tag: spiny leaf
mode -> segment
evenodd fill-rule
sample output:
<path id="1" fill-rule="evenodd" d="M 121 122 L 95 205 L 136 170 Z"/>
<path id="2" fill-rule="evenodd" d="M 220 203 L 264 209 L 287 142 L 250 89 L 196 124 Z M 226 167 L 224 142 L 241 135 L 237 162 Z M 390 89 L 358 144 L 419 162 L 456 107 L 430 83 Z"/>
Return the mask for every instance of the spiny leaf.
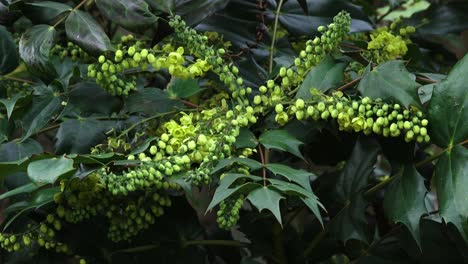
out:
<path id="1" fill-rule="evenodd" d="M 247 166 L 253 171 L 261 168 L 262 164 L 258 161 L 246 158 L 229 158 L 231 159 L 227 159 L 219 160 L 215 167 L 212 169 L 211 174 L 213 174 L 226 167 L 231 165 L 235 163 L 238 163 Z"/>
<path id="2" fill-rule="evenodd" d="M 468 150 L 463 146 L 457 145 L 445 153 L 443 155 L 437 162 L 435 170 L 435 184 L 438 197 L 440 214 L 447 223 L 451 223 L 455 225 L 467 243 L 468 243 L 468 161 Z"/>
<path id="3" fill-rule="evenodd" d="M 413 165 L 409 164 L 404 167 L 403 170 L 402 175 L 395 179 L 385 191 L 384 204 L 385 213 L 392 222 L 402 222 L 410 231 L 420 248 L 421 247 L 420 226 L 421 216 L 427 212 L 424 200 L 427 191 L 424 185 L 424 181 L 422 177 Z"/>
<path id="4" fill-rule="evenodd" d="M 265 209 L 266 209 L 273 213 L 278 222 L 282 225 L 282 219 L 279 204 L 280 200 L 285 198 L 281 194 L 274 190 L 270 187 L 262 187 L 257 189 L 256 189 L 248 194 L 247 198 L 260 212 Z"/>
<path id="5" fill-rule="evenodd" d="M 346 63 L 338 62 L 331 57 L 327 57 L 322 61 L 308 73 L 301 85 L 299 90 L 296 95 L 296 98 L 311 99 L 313 95 L 310 91 L 313 88 L 326 92 L 328 89 L 333 88 L 337 86 L 343 81 L 344 77 L 344 70 L 346 67 Z"/>
<path id="6" fill-rule="evenodd" d="M 414 75 L 407 71 L 403 61 L 388 61 L 378 66 L 371 70 L 367 68 L 357 89 L 361 92 L 362 96 L 367 96 L 373 99 L 380 98 L 384 100 L 394 101 L 406 107 L 410 105 L 421 107 L 417 89 L 420 85 L 415 80 Z"/>
<path id="7" fill-rule="evenodd" d="M 19 59 L 16 50 L 16 45 L 11 35 L 4 26 L 0 25 L 0 51 L 1 49 L 0 56 L 0 75 L 6 74 L 12 71 L 17 67 L 19 63 Z"/>
<path id="8" fill-rule="evenodd" d="M 435 85 L 428 108 L 428 115 L 431 126 L 429 130 L 432 140 L 441 147 L 445 147 L 456 144 L 464 140 L 468 139 L 468 78 L 468 55 L 464 55 L 466 56 L 458 62 L 451 71 L 446 79 L 439 84 Z"/>
<path id="9" fill-rule="evenodd" d="M 47 81 L 51 81 L 56 74 L 55 70 L 49 59 L 50 51 L 54 44 L 56 32 L 54 27 L 47 25 L 35 25 L 21 36 L 19 44 L 19 53 L 21 58 L 25 63 L 30 71 Z"/>
<path id="10" fill-rule="evenodd" d="M 71 12 L 65 22 L 65 26 L 67 37 L 71 40 L 75 42 L 82 48 L 86 51 L 93 54 L 100 54 L 108 50 L 112 49 L 111 43 L 109 38 L 101 27 L 94 19 L 91 15 L 85 12 L 78 10 L 74 10 L 76 11 Z"/>
<path id="11" fill-rule="evenodd" d="M 99 9 L 101 14 L 117 24 L 129 29 L 135 28 L 139 28 L 153 25 L 157 21 L 157 17 L 150 12 L 148 4 L 142 0 L 134 0 L 130 1 L 124 0 L 96 0 L 96 3 Z"/>
<path id="12" fill-rule="evenodd" d="M 292 136 L 285 130 L 270 130 L 265 132 L 260 136 L 259 141 L 261 144 L 268 148 L 277 149 L 288 152 L 302 159 L 304 159 L 298 147 L 303 144 L 303 143 Z"/>
<path id="13" fill-rule="evenodd" d="M 266 165 L 266 168 L 275 174 L 277 174 L 281 175 L 285 177 L 289 180 L 294 182 L 300 185 L 306 189 L 310 191 L 312 191 L 311 187 L 310 186 L 310 177 L 316 177 L 313 173 L 302 170 L 297 170 L 285 165 L 270 163 Z"/>

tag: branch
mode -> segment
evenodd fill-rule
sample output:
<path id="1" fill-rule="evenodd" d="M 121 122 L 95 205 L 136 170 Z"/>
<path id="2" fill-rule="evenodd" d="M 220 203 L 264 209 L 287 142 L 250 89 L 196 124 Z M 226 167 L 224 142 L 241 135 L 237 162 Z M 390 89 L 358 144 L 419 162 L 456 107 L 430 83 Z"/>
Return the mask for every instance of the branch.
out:
<path id="1" fill-rule="evenodd" d="M 352 86 L 361 81 L 362 77 L 359 77 L 351 81 L 336 89 L 336 90 L 341 91 L 342 91 Z"/>
<path id="2" fill-rule="evenodd" d="M 273 64 L 274 46 L 275 46 L 277 30 L 279 18 L 279 14 L 283 4 L 283 0 L 280 0 L 279 4 L 278 2 L 278 6 L 276 12 L 274 25 L 272 41 L 270 49 L 269 67 L 269 71 L 267 72 L 271 73 L 272 72 Z"/>

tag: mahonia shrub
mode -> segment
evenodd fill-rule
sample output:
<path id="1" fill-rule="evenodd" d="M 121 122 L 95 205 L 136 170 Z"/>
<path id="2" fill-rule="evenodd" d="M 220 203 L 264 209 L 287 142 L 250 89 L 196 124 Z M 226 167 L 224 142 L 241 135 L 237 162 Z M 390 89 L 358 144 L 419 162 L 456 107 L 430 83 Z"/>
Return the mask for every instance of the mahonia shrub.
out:
<path id="1" fill-rule="evenodd" d="M 407 13 L 401 14 L 399 1 L 367 3 L 360 1 L 284 1 L 212 0 L 166 1 L 83 0 L 79 1 L 21 1 L 0 3 L 0 225 L 0 263 L 338 263 L 467 263 L 468 223 L 468 125 L 467 55 L 440 40 L 462 43 L 457 34 L 466 28 L 464 24 L 442 31 L 439 14 L 450 15 L 453 21 L 463 21 L 459 10 L 468 8 L 467 4 L 428 4 L 417 14 L 406 3 Z"/>

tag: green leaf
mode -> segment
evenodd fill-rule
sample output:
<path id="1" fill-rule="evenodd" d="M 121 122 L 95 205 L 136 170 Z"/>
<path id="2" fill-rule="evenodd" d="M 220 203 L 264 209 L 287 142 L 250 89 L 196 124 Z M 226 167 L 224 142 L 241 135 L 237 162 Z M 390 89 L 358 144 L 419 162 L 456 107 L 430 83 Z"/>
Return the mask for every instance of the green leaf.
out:
<path id="1" fill-rule="evenodd" d="M 212 169 L 211 174 L 213 174 L 226 167 L 233 165 L 234 163 L 238 163 L 247 166 L 253 171 L 257 170 L 261 168 L 262 168 L 262 164 L 258 161 L 247 158 L 229 158 L 231 159 L 227 159 L 219 160 L 215 167 Z"/>
<path id="2" fill-rule="evenodd" d="M 100 54 L 108 50 L 112 49 L 111 43 L 109 38 L 101 27 L 94 19 L 91 15 L 85 12 L 78 10 L 74 10 L 76 11 L 71 12 L 65 22 L 65 26 L 66 32 L 68 38 L 76 43 L 82 48 L 86 51 L 93 54 Z"/>
<path id="3" fill-rule="evenodd" d="M 170 99 L 167 93 L 159 89 L 153 88 L 145 88 L 137 93 L 133 93 L 127 98 L 125 107 L 126 111 L 134 113 L 137 112 L 145 113 L 146 115 L 151 116 L 160 113 L 170 112 L 176 108 L 183 108 L 183 104 L 179 101 Z"/>
<path id="4" fill-rule="evenodd" d="M 11 35 L 4 26 L 0 25 L 0 51 L 1 49 L 0 58 L 0 75 L 6 74 L 14 70 L 19 64 L 19 59 L 16 50 L 16 45 Z"/>
<path id="5" fill-rule="evenodd" d="M 80 116 L 84 116 L 97 113 L 105 115 L 109 115 L 113 112 L 118 110 L 118 109 L 121 104 L 120 100 L 116 97 L 109 95 L 107 92 L 94 82 L 84 81 L 85 82 L 80 82 L 73 85 L 69 86 L 68 106 L 69 105 L 76 109 L 79 113 Z"/>
<path id="6" fill-rule="evenodd" d="M 435 173 L 435 184 L 438 198 L 440 214 L 447 223 L 453 223 L 461 233 L 466 242 L 468 242 L 468 166 L 468 151 L 464 146 L 456 145 L 450 150 L 444 153 L 443 155 L 436 164 Z"/>
<path id="7" fill-rule="evenodd" d="M 303 144 L 303 143 L 292 136 L 285 130 L 270 130 L 265 132 L 260 136 L 259 141 L 261 144 L 268 148 L 276 149 L 288 152 L 302 159 L 304 159 L 298 147 Z"/>
<path id="8" fill-rule="evenodd" d="M 269 163 L 270 164 L 266 164 L 266 168 L 272 172 L 277 175 L 281 175 L 285 177 L 290 181 L 292 181 L 300 185 L 306 189 L 307 190 L 312 191 L 310 184 L 310 177 L 316 177 L 313 173 L 302 170 L 297 170 L 285 165 Z"/>
<path id="9" fill-rule="evenodd" d="M 41 145 L 36 140 L 32 139 L 28 139 L 22 142 L 16 141 L 11 141 L 0 145 L 0 161 L 5 162 L 15 161 L 15 162 L 31 156 L 35 154 L 41 153 L 43 150 Z"/>
<path id="10" fill-rule="evenodd" d="M 273 179 L 269 178 L 268 180 L 272 185 L 276 189 L 281 192 L 285 194 L 297 196 L 300 198 L 313 213 L 323 226 L 323 220 L 320 213 L 319 206 L 325 210 L 324 206 L 318 201 L 318 197 L 314 194 L 312 190 L 306 189 L 301 186 L 297 185 L 293 183 Z"/>
<path id="11" fill-rule="evenodd" d="M 126 28 L 139 28 L 153 25 L 157 21 L 157 17 L 152 14 L 149 10 L 148 4 L 143 0 L 134 0 L 130 1 L 122 0 L 96 0 L 96 4 L 99 9 L 101 14 L 113 22 Z"/>
<path id="12" fill-rule="evenodd" d="M 113 128 L 117 123 L 114 121 L 100 121 L 93 118 L 89 118 L 87 119 L 70 119 L 65 121 L 60 124 L 60 127 L 56 135 L 57 140 L 55 145 L 57 154 L 68 153 L 77 153 L 84 154 L 89 152 L 90 148 L 95 146 L 101 142 L 106 138 L 106 132 Z"/>
<path id="13" fill-rule="evenodd" d="M 344 79 L 344 70 L 346 67 L 346 63 L 336 61 L 332 58 L 328 56 L 309 72 L 302 83 L 296 95 L 296 98 L 311 99 L 312 97 L 311 89 L 314 88 L 325 92 L 331 88 L 337 87 Z"/>
<path id="14" fill-rule="evenodd" d="M 129 155 L 136 155 L 143 152 L 149 148 L 152 142 L 160 138 L 158 137 L 151 137 L 147 139 L 143 142 L 143 143 L 133 149 Z"/>
<path id="15" fill-rule="evenodd" d="M 0 200 L 2 200 L 19 194 L 30 193 L 34 191 L 35 191 L 41 187 L 41 185 L 38 185 L 34 183 L 29 183 L 27 184 L 9 191 L 4 193 L 0 195 Z"/>
<path id="16" fill-rule="evenodd" d="M 52 119 L 60 110 L 62 108 L 61 103 L 62 101 L 60 97 L 56 96 L 52 93 L 46 93 L 46 94 L 33 98 L 33 102 L 30 109 L 23 118 L 23 122 L 25 130 L 22 140 L 26 139 L 32 135 L 37 132 L 49 123 Z"/>
<path id="17" fill-rule="evenodd" d="M 410 105 L 421 107 L 417 88 L 421 86 L 415 81 L 414 75 L 407 71 L 403 61 L 390 61 L 383 63 L 371 70 L 367 68 L 357 89 L 361 92 L 362 96 L 367 96 L 373 99 L 381 98 L 382 100 L 394 101 L 406 107 Z"/>
<path id="18" fill-rule="evenodd" d="M 237 148 L 256 148 L 258 144 L 258 141 L 255 136 L 248 128 L 242 127 L 240 130 L 238 137 L 237 135 L 236 141 L 233 145 Z"/>
<path id="19" fill-rule="evenodd" d="M 331 230 L 332 238 L 338 240 L 345 242 L 351 239 L 355 239 L 363 241 L 368 241 L 367 230 L 368 225 L 366 219 L 365 213 L 367 204 L 363 197 L 362 193 L 368 184 L 376 163 L 378 154 L 380 149 L 378 144 L 372 139 L 362 137 L 357 140 L 350 157 L 346 163 L 345 167 L 342 172 L 338 177 L 333 195 L 338 203 L 336 204 L 341 204 L 342 208 L 334 218 L 335 219 L 331 225 Z"/>
<path id="20" fill-rule="evenodd" d="M 325 1 L 307 0 L 308 12 L 309 13 L 305 14 L 302 6 L 298 1 L 288 1 L 284 3 L 280 13 L 279 20 L 282 26 L 292 35 L 318 35 L 317 26 L 326 25 L 332 22 L 334 16 L 343 10 L 345 10 L 350 13 L 352 18 L 351 32 L 368 31 L 373 29 L 368 17 L 363 11 L 362 8 L 347 1 L 343 0 L 329 0 Z M 269 17 L 275 17 L 277 6 L 276 2 L 271 1 L 266 12 Z"/>
<path id="21" fill-rule="evenodd" d="M 38 183 L 49 183 L 53 184 L 59 177 L 74 170 L 73 164 L 73 160 L 63 156 L 59 158 L 54 158 L 41 160 L 32 162 L 28 165 L 27 172 L 29 177 L 33 182 Z"/>
<path id="22" fill-rule="evenodd" d="M 185 20 L 188 25 L 195 25 L 202 21 L 213 14 L 217 11 L 223 9 L 227 5 L 229 1 L 221 0 L 192 0 L 190 1 L 186 1 L 182 4 L 178 5 L 175 9 L 175 13 L 181 16 Z"/>
<path id="23" fill-rule="evenodd" d="M 58 2 L 52 1 L 41 1 L 39 2 L 28 3 L 25 10 L 28 14 L 26 15 L 35 23 L 43 23 L 52 22 L 55 18 L 64 13 L 72 10 L 72 7 L 66 4 Z"/>
<path id="24" fill-rule="evenodd" d="M 281 194 L 274 190 L 269 187 L 261 187 L 250 192 L 247 198 L 260 212 L 265 209 L 266 209 L 273 213 L 278 222 L 282 225 L 282 219 L 279 205 L 279 201 L 285 198 Z"/>
<path id="25" fill-rule="evenodd" d="M 56 74 L 55 70 L 49 59 L 50 51 L 54 44 L 56 32 L 54 27 L 47 25 L 35 25 L 23 34 L 19 43 L 19 53 L 21 58 L 28 67 L 29 71 L 50 82 Z"/>
<path id="26" fill-rule="evenodd" d="M 234 174 L 230 173 L 225 175 L 221 181 L 215 192 L 212 200 L 208 206 L 206 211 L 212 210 L 211 209 L 225 199 L 238 192 L 247 193 L 251 190 L 262 187 L 262 185 L 256 183 L 248 182 L 233 188 L 229 188 L 233 183 L 239 179 L 248 179 L 258 181 L 262 178 L 254 176 L 241 174 Z"/>
<path id="27" fill-rule="evenodd" d="M 202 90 L 199 86 L 197 80 L 193 79 L 185 79 L 173 78 L 169 84 L 167 89 L 168 97 L 171 99 L 180 99 L 189 97 L 194 95 L 202 91 Z"/>
<path id="28" fill-rule="evenodd" d="M 468 139 L 468 84 L 468 55 L 464 55 L 466 56 L 458 62 L 451 71 L 446 80 L 440 83 L 435 85 L 431 99 L 428 108 L 428 116 L 431 126 L 429 131 L 432 139 L 435 143 L 442 147 L 454 145 L 464 140 Z"/>
<path id="29" fill-rule="evenodd" d="M 419 247 L 421 247 L 420 220 L 422 215 L 426 213 L 425 198 L 427 191 L 424 185 L 424 180 L 412 163 L 403 167 L 402 175 L 393 181 L 385 191 L 384 202 L 384 206 L 385 214 L 389 220 L 395 223 L 403 223 L 409 230 L 413 236 Z"/>
<path id="30" fill-rule="evenodd" d="M 9 120 L 14 109 L 16 103 L 20 98 L 24 97 L 23 95 L 19 94 L 14 94 L 12 98 L 8 99 L 0 99 L 0 103 L 2 103 L 5 107 L 7 111 L 7 117 Z"/>
<path id="31" fill-rule="evenodd" d="M 174 9 L 176 0 L 146 0 L 153 9 L 165 12 L 166 13 L 171 13 Z"/>

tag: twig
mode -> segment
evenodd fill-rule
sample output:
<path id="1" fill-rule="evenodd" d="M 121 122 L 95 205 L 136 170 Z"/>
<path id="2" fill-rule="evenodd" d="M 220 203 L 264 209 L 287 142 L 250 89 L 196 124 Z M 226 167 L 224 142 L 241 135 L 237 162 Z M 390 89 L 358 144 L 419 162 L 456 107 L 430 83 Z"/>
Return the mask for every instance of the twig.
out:
<path id="1" fill-rule="evenodd" d="M 263 151 L 260 144 L 259 143 L 258 148 L 260 157 L 262 165 L 262 171 L 263 185 L 266 186 L 266 182 L 267 180 L 266 175 L 265 160 L 264 156 Z"/>
<path id="2" fill-rule="evenodd" d="M 274 24 L 272 41 L 270 49 L 269 68 L 269 73 L 271 73 L 273 68 L 273 64 L 274 46 L 275 46 L 277 30 L 279 18 L 279 14 L 283 4 L 283 0 L 280 0 L 276 11 L 275 20 Z"/>
<path id="3" fill-rule="evenodd" d="M 352 86 L 361 81 L 362 77 L 359 77 L 351 81 L 336 89 L 336 90 L 341 91 L 342 91 Z"/>

